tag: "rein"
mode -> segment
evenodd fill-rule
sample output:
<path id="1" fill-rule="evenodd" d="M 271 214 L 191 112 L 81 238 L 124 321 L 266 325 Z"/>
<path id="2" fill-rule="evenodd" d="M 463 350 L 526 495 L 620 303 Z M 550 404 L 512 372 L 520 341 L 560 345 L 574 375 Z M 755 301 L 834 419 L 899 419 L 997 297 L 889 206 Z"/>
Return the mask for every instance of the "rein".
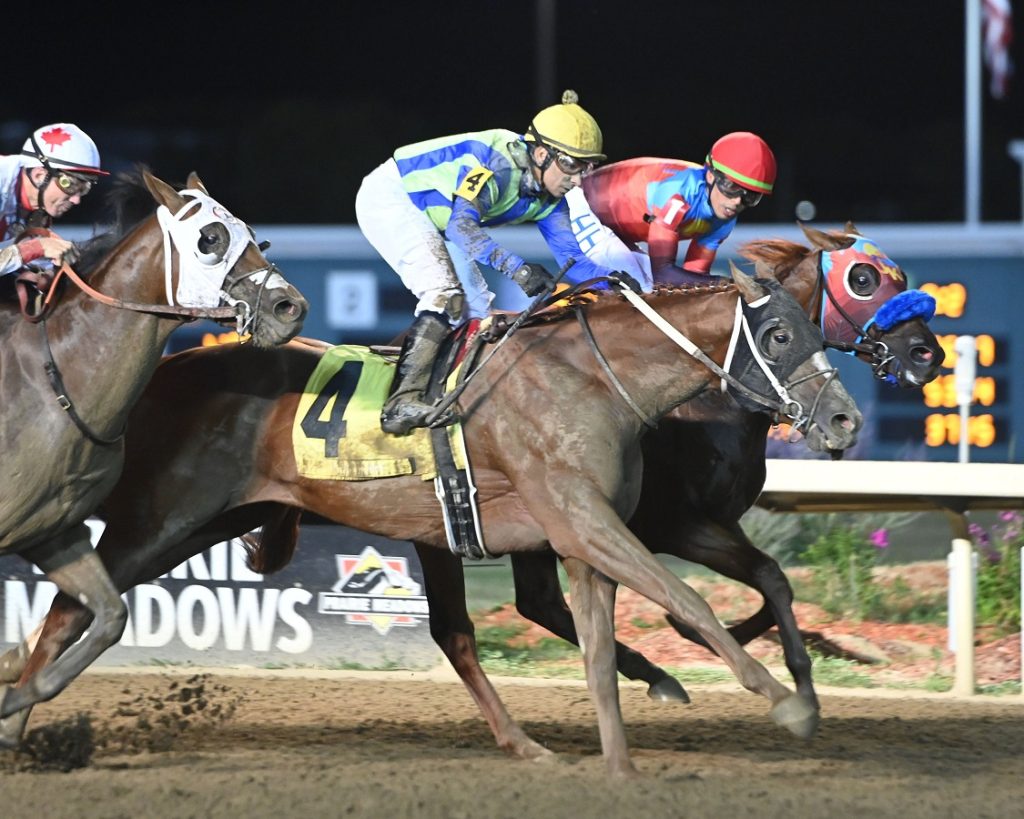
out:
<path id="1" fill-rule="evenodd" d="M 514 332 L 541 307 L 546 305 L 553 295 L 552 291 L 546 291 L 537 296 L 517 317 L 494 346 L 487 356 L 466 375 L 455 388 L 448 392 L 424 420 L 424 425 L 430 427 L 444 417 L 446 411 L 458 398 L 466 388 L 472 379 L 491 359 Z M 558 283 L 575 263 L 575 258 L 570 258 L 559 271 L 553 283 L 552 287 Z M 558 293 L 558 301 L 565 297 L 565 293 Z"/>
<path id="2" fill-rule="evenodd" d="M 126 300 L 106 295 L 96 290 L 77 274 L 70 265 L 65 263 L 58 272 L 44 302 L 44 309 L 49 306 L 56 291 L 56 284 L 62 276 L 66 276 L 88 296 L 101 303 L 119 309 L 125 309 L 138 312 L 175 317 L 190 320 L 206 318 L 215 320 L 240 317 L 239 310 L 235 306 L 211 308 L 185 307 L 170 304 L 166 305 L 131 302 Z M 274 264 L 265 269 L 272 272 Z M 236 279 L 230 283 L 234 285 L 240 279 Z"/>

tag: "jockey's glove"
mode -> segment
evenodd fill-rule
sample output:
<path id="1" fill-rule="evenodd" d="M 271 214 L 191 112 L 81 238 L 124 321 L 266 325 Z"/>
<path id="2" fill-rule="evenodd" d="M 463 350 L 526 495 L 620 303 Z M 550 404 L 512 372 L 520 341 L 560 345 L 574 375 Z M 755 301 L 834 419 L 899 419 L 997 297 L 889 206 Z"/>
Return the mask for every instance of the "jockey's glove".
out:
<path id="1" fill-rule="evenodd" d="M 532 297 L 553 290 L 556 278 L 541 265 L 532 263 L 526 263 L 511 274 L 511 279 L 520 286 L 526 295 Z"/>
<path id="2" fill-rule="evenodd" d="M 613 278 L 618 280 L 621 284 L 628 288 L 636 294 L 642 294 L 642 289 L 641 284 L 631 275 L 624 271 L 615 271 L 612 275 Z"/>

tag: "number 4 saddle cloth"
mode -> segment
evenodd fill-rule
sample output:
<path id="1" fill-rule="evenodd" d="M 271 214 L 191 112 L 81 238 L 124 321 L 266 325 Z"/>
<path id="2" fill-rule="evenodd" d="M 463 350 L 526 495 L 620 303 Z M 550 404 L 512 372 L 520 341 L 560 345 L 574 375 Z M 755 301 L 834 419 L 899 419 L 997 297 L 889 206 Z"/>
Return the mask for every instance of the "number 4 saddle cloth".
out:
<path id="1" fill-rule="evenodd" d="M 299 403 L 292 430 L 293 449 L 299 473 L 308 478 L 357 481 L 416 474 L 424 480 L 432 480 L 438 475 L 429 429 L 418 429 L 401 436 L 384 433 L 380 426 L 380 413 L 389 391 L 395 368 L 393 362 L 363 346 L 341 345 L 327 351 L 311 376 Z M 467 469 L 467 461 L 461 423 L 445 427 L 457 469 Z"/>

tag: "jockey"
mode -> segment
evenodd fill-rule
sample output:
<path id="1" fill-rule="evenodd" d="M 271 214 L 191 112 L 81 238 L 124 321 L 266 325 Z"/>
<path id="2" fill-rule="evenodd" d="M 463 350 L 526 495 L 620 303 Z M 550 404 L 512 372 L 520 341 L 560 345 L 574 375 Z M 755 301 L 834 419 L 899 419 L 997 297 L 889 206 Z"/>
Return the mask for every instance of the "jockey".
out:
<path id="1" fill-rule="evenodd" d="M 0 275 L 15 272 L 29 262 L 44 258 L 58 264 L 73 260 L 75 253 L 73 244 L 49 230 L 53 220 L 62 216 L 81 201 L 99 177 L 108 173 L 100 168 L 100 157 L 94 141 L 77 126 L 69 123 L 56 123 L 39 128 L 28 137 L 20 154 L 0 156 L 0 248 L 15 251 L 0 253 Z M 43 235 L 12 244 L 25 230 L 37 228 Z"/>
<path id="2" fill-rule="evenodd" d="M 594 263 L 629 271 L 649 289 L 656 283 L 675 284 L 706 281 L 717 250 L 735 226 L 739 213 L 758 204 L 763 195 L 771 194 L 776 176 L 776 159 L 763 139 L 747 131 L 727 134 L 715 142 L 702 165 L 685 161 L 645 157 L 609 164 L 584 178 L 582 188 L 566 196 L 575 235 L 582 249 Z M 690 241 L 683 262 L 677 263 L 679 242 Z M 647 242 L 647 254 L 638 249 L 639 242 Z"/>
<path id="3" fill-rule="evenodd" d="M 420 425 L 433 408 L 422 400 L 435 356 L 451 325 L 469 317 L 487 316 L 493 297 L 477 265 L 486 264 L 512 279 L 531 298 L 552 289 L 556 280 L 543 266 L 529 262 L 495 242 L 483 228 L 534 221 L 559 264 L 575 259 L 571 280 L 579 281 L 612 273 L 584 257 L 572 231 L 564 198 L 604 158 L 601 132 L 594 118 L 579 105 L 575 92 L 565 91 L 561 102 L 537 113 L 524 136 L 502 128 L 443 137 L 402 147 L 364 179 L 356 198 L 356 217 L 362 232 L 417 298 L 416 316 L 403 345 L 392 390 L 381 416 L 383 430 L 401 435 Z M 464 288 L 455 269 L 457 260 L 466 280 Z"/>

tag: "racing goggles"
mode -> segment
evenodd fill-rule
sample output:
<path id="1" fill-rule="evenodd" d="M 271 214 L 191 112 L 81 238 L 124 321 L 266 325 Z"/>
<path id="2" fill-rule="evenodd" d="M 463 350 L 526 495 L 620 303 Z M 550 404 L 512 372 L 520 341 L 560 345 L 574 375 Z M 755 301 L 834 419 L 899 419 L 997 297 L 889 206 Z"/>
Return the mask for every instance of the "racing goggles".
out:
<path id="1" fill-rule="evenodd" d="M 95 182 L 95 180 L 59 171 L 54 174 L 54 180 L 62 192 L 69 197 L 77 196 L 84 196 L 89 193 Z"/>
<path id="2" fill-rule="evenodd" d="M 559 169 L 566 174 L 571 176 L 576 175 L 585 175 L 594 170 L 596 163 L 592 161 L 585 160 L 577 158 L 562 152 L 555 149 L 551 149 L 554 154 L 555 162 Z"/>
<path id="3" fill-rule="evenodd" d="M 747 207 L 752 207 L 758 205 L 764 195 L 760 192 L 749 190 L 740 186 L 720 172 L 714 171 L 713 173 L 716 186 L 725 198 L 732 199 L 739 197 L 743 205 Z"/>

